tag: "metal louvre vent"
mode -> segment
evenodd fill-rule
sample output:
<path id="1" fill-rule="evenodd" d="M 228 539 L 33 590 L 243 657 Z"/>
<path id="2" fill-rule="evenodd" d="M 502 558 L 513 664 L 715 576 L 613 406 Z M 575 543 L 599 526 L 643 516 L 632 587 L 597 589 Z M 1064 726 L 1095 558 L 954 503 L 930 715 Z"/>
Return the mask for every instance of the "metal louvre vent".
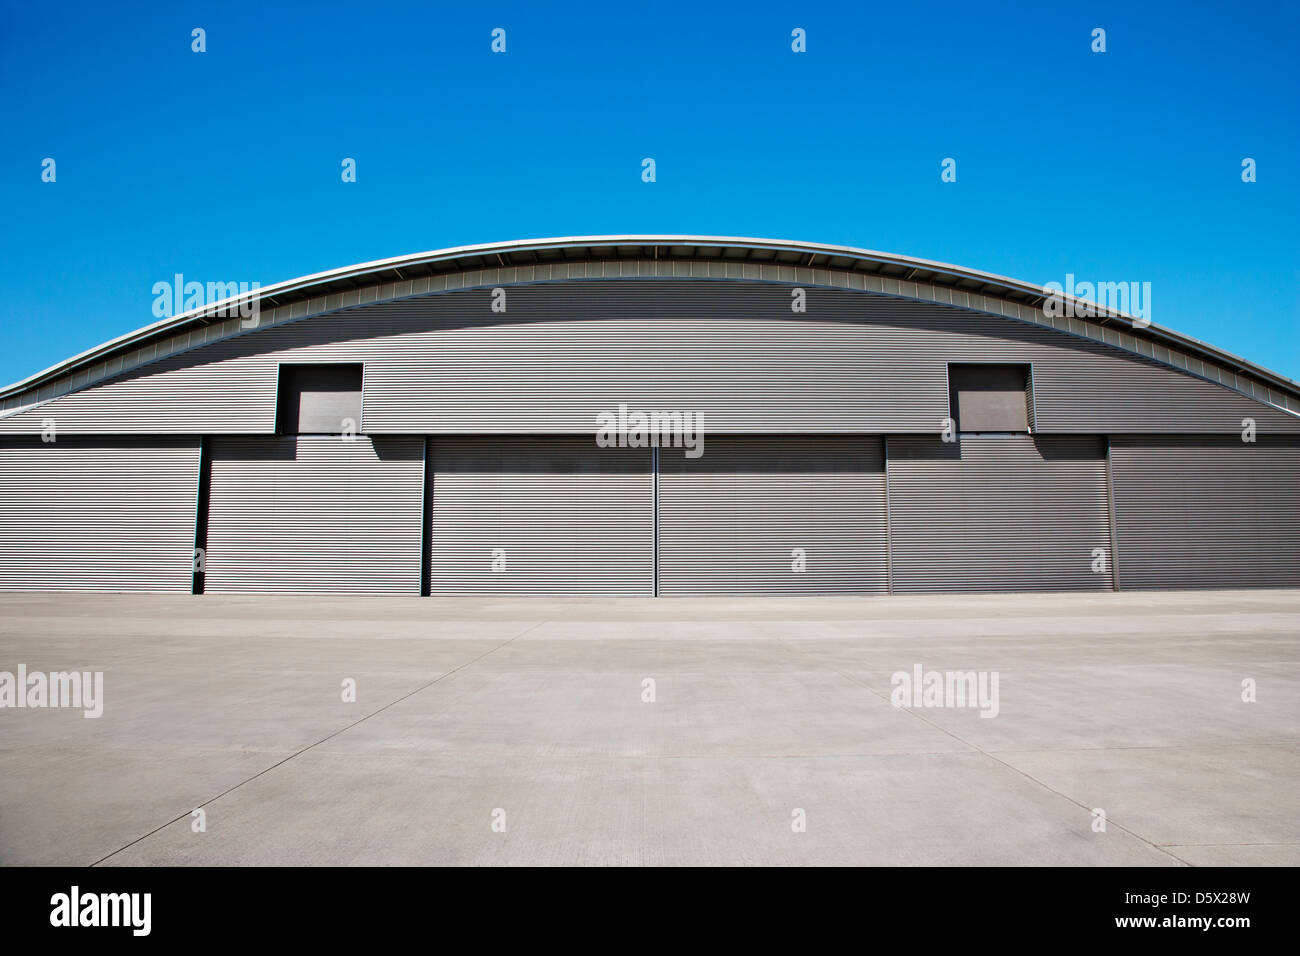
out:
<path id="1" fill-rule="evenodd" d="M 432 594 L 577 595 L 652 595 L 654 584 L 653 484 L 650 449 L 598 448 L 593 437 L 558 439 L 431 439 L 434 474 L 430 534 L 430 589 Z"/>
<path id="2" fill-rule="evenodd" d="M 893 590 L 899 592 L 1107 590 L 1112 587 L 1107 487 L 1104 443 L 1094 438 L 1036 438 L 1016 436 L 978 439 L 967 436 L 952 444 L 934 439 L 889 438 L 888 482 Z M 1095 547 L 1105 549 L 1105 571 L 1093 571 Z"/>
<path id="3" fill-rule="evenodd" d="M 1300 440 L 1260 435 L 1254 444 L 1220 436 L 1195 439 L 1114 437 L 1111 448 L 1121 588 L 1183 588 L 1300 587 Z"/>
<path id="4" fill-rule="evenodd" d="M 212 440 L 205 591 L 209 593 L 419 594 L 423 473 L 423 442 L 416 439 L 292 437 Z"/>
<path id="5" fill-rule="evenodd" d="M 332 434 L 355 433 L 359 430 L 362 416 L 363 366 L 359 364 L 283 364 L 279 370 L 277 413 L 277 433 L 283 435 Z"/>
<path id="6" fill-rule="evenodd" d="M 198 484 L 199 442 L 154 441 L 80 442 L 62 440 L 52 443 L 0 445 L 0 590 L 140 592 L 190 592 L 193 561 L 195 505 Z"/>
<path id="7" fill-rule="evenodd" d="M 971 365 L 949 364 L 948 371 L 950 398 L 950 412 L 961 432 L 992 432 L 1025 433 L 1030 432 L 1029 367 L 1022 365 Z"/>
<path id="8" fill-rule="evenodd" d="M 748 439 L 712 438 L 705 441 L 703 457 L 690 459 L 679 448 L 660 451 L 659 520 L 659 594 L 667 596 L 722 594 L 839 594 L 882 593 L 887 589 L 883 445 L 879 438 L 824 440 L 789 438 Z"/>

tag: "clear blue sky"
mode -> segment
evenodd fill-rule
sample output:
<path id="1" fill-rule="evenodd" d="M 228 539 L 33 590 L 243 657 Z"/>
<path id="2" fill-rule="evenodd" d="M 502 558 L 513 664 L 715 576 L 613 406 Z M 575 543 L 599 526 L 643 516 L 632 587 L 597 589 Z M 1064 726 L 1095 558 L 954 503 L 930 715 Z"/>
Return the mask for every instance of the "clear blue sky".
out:
<path id="1" fill-rule="evenodd" d="M 757 236 L 839 243 L 947 261 L 1040 283 L 1078 279 L 1152 282 L 1152 320 L 1300 379 L 1298 5 L 1221 3 L 565 4 L 320 3 L 277 12 L 270 3 L 42 4 L 0 1 L 0 212 L 0 380 L 8 383 L 152 320 L 152 284 L 179 272 L 197 281 L 277 281 L 365 260 L 474 242 L 579 234 L 684 233 Z M 491 28 L 507 29 L 507 54 L 489 52 Z M 940 183 L 942 158 L 957 159 L 958 182 Z M 340 182 L 342 158 L 358 160 L 358 182 Z M 790 52 L 792 28 L 807 30 L 808 53 Z M 1242 158 L 1258 161 L 1258 183 L 1241 183 Z M 659 181 L 642 184 L 640 161 L 655 157 Z M 1092 28 L 1107 29 L 1107 53 L 1090 52 Z M 191 28 L 207 30 L 207 53 L 191 53 Z M 57 160 L 57 182 L 41 183 L 43 158 Z"/>

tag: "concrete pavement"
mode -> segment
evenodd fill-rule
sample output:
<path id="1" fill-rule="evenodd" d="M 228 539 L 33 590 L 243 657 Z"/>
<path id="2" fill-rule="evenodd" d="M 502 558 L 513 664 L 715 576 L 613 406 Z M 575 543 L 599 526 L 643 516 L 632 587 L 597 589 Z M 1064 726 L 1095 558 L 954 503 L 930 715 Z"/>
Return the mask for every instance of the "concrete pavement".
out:
<path id="1" fill-rule="evenodd" d="M 94 720 L 73 709 L 0 709 L 0 864 L 1032 864 L 1065 865 L 1300 864 L 1300 590 L 951 597 L 513 600 L 0 594 L 0 671 L 104 671 L 104 714 Z M 918 666 L 927 672 L 997 672 L 999 712 L 990 720 L 971 707 L 894 707 L 892 675 Z M 1256 702 L 1241 700 L 1244 680 L 1255 681 Z M 356 702 L 343 701 L 343 681 L 356 681 Z M 195 833 L 193 811 L 202 808 L 206 830 Z"/>

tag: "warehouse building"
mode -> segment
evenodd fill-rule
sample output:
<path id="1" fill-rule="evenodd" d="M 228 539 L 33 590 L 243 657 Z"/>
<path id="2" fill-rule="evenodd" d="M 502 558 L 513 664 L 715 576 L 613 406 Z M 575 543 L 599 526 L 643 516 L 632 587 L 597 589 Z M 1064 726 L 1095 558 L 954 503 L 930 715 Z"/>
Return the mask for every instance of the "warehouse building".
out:
<path id="1" fill-rule="evenodd" d="M 0 391 L 0 590 L 531 595 L 844 594 L 1300 586 L 1300 388 L 1294 382 L 1195 340 L 1120 313 L 1089 317 L 1049 308 L 1044 288 L 953 266 L 848 248 L 750 239 L 632 236 L 529 241 L 459 248 L 365 264 L 283 283 L 167 318 Z M 701 430 L 699 451 L 644 434 L 598 443 L 598 423 L 623 409 L 672 422 L 693 415 Z"/>

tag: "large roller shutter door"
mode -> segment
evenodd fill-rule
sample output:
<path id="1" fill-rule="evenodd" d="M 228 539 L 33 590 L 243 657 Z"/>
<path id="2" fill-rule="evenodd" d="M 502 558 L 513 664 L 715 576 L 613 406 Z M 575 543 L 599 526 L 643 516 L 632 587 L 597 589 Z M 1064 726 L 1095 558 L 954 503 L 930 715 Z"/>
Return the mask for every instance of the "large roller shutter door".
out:
<path id="1" fill-rule="evenodd" d="M 424 443 L 418 439 L 356 438 L 350 441 L 333 436 L 212 440 L 205 590 L 209 593 L 283 592 L 292 593 L 419 594 Z"/>
<path id="2" fill-rule="evenodd" d="M 0 590 L 175 592 L 187 593 L 191 590 L 199 459 L 199 442 L 82 442 L 63 440 L 51 443 L 0 446 Z"/>
<path id="3" fill-rule="evenodd" d="M 1218 438 L 1112 438 L 1111 449 L 1120 585 L 1124 588 L 1173 588 L 1300 587 L 1300 441 L 1262 436 L 1250 444 L 1234 436 Z"/>
<path id="4" fill-rule="evenodd" d="M 718 594 L 836 594 L 881 593 L 887 589 L 885 504 L 882 441 L 874 438 L 819 440 L 791 438 L 749 439 L 709 438 L 700 458 L 688 459 L 680 448 L 660 451 L 659 514 L 659 593 L 666 596 Z"/>
<path id="5" fill-rule="evenodd" d="M 887 442 L 893 591 L 897 592 L 1105 590 L 1112 586 L 1105 444 L 1099 439 L 964 436 L 951 444 L 936 438 L 892 438 Z M 1096 548 L 1105 549 L 1105 571 L 1094 572 Z"/>
<path id="6" fill-rule="evenodd" d="M 653 595 L 653 485 L 650 449 L 599 448 L 592 437 L 580 439 L 442 439 L 432 440 L 434 475 L 430 514 L 431 594 Z"/>

